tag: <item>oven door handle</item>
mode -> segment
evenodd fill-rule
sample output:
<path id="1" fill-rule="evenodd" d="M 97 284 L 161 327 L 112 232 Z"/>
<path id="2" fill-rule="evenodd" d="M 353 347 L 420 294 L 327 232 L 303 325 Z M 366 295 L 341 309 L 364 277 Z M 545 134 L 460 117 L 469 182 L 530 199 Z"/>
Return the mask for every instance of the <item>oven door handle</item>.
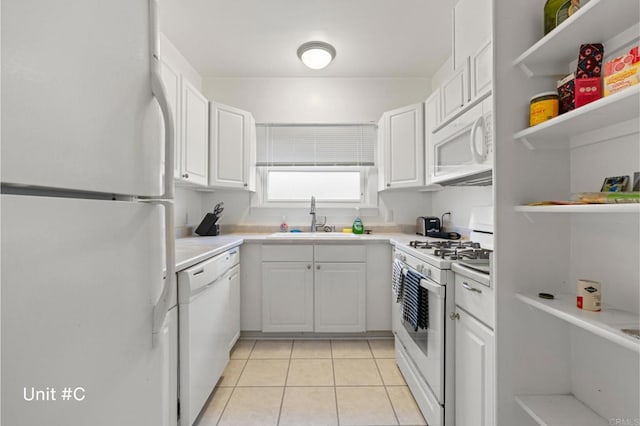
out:
<path id="1" fill-rule="evenodd" d="M 420 279 L 420 286 L 435 294 L 439 298 L 444 299 L 446 294 L 446 287 L 442 285 L 436 283 L 426 278 Z"/>

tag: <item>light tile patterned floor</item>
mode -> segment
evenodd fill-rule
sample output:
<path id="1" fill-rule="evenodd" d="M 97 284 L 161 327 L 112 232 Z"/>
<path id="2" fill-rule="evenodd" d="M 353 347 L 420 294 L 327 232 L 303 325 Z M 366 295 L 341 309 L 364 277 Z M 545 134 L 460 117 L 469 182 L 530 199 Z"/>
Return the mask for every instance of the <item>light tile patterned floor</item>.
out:
<path id="1" fill-rule="evenodd" d="M 422 425 L 426 424 L 394 360 L 393 340 L 389 339 L 367 340 L 241 340 L 235 346 L 224 374 L 197 426 L 225 426 L 230 425 L 253 426 L 328 426 L 349 425 L 358 426 L 409 425 Z"/>

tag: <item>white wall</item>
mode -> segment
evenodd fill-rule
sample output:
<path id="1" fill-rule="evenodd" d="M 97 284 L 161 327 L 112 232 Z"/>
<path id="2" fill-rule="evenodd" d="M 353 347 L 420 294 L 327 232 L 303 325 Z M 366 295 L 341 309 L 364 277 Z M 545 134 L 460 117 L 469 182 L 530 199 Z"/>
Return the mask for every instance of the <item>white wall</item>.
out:
<path id="1" fill-rule="evenodd" d="M 443 226 L 450 230 L 462 231 L 463 235 L 467 233 L 470 214 L 472 207 L 488 206 L 493 205 L 492 186 L 487 186 L 483 187 L 446 187 L 444 190 L 432 193 L 432 214 L 439 217 L 446 212 L 451 212 L 451 216 L 446 217 Z"/>
<path id="2" fill-rule="evenodd" d="M 453 60 L 451 55 L 433 75 L 431 81 L 431 87 L 432 91 L 441 85 L 451 73 L 453 70 Z"/>
<path id="3" fill-rule="evenodd" d="M 430 92 L 430 79 L 426 78 L 205 78 L 203 82 L 203 93 L 210 99 L 250 111 L 258 123 L 322 123 L 377 122 L 383 112 L 401 106 L 424 101 Z M 275 231 L 285 214 L 290 227 L 307 227 L 311 224 L 308 209 L 250 208 L 250 194 L 242 192 L 219 191 L 204 196 L 204 207 L 207 208 L 220 201 L 225 201 L 225 216 L 221 224 L 260 225 L 273 225 Z M 379 208 L 362 210 L 361 215 L 365 226 L 404 224 L 414 224 L 416 216 L 428 214 L 431 210 L 430 195 L 414 191 L 385 192 L 379 196 Z M 340 226 L 351 225 L 355 212 L 350 209 L 324 209 L 319 205 L 318 216 L 328 216 L 328 223 Z"/>
<path id="4" fill-rule="evenodd" d="M 640 217 L 636 215 L 575 215 L 571 221 L 571 233 L 570 278 L 564 290 L 571 294 L 575 292 L 575 283 L 582 278 L 595 280 L 602 283 L 603 303 L 636 313 L 640 312 L 640 270 L 637 263 L 640 258 L 640 246 L 638 239 L 640 232 Z M 633 172 L 640 171 L 640 154 L 639 133 L 576 148 L 570 152 L 571 172 L 571 193 L 598 192 L 606 176 L 628 175 L 633 178 Z M 603 256 L 593 256 L 594 250 L 606 254 Z M 613 257 L 615 253 L 615 262 L 610 262 Z"/>
<path id="5" fill-rule="evenodd" d="M 203 198 L 203 207 L 210 210 L 212 206 L 221 201 L 225 203 L 224 217 L 220 224 L 225 225 L 233 224 L 239 225 L 273 226 L 273 231 L 276 232 L 284 214 L 291 229 L 297 227 L 305 230 L 310 226 L 311 218 L 309 214 L 309 208 L 291 208 L 287 209 L 271 208 L 252 208 L 250 204 L 250 193 L 238 191 L 217 191 L 213 193 L 206 193 Z M 362 209 L 360 213 L 365 227 L 387 225 L 414 225 L 417 216 L 428 215 L 431 211 L 431 200 L 428 193 L 422 193 L 406 190 L 408 191 L 387 191 L 379 194 L 379 209 Z M 320 221 L 320 216 L 327 216 L 327 224 L 337 226 L 338 228 L 351 225 L 355 217 L 355 209 L 328 209 L 318 205 L 317 214 Z"/>
<path id="6" fill-rule="evenodd" d="M 250 111 L 258 123 L 331 123 L 354 122 L 377 122 L 384 111 L 425 100 L 431 90 L 430 79 L 426 78 L 205 78 L 203 82 L 203 92 L 209 99 Z"/>

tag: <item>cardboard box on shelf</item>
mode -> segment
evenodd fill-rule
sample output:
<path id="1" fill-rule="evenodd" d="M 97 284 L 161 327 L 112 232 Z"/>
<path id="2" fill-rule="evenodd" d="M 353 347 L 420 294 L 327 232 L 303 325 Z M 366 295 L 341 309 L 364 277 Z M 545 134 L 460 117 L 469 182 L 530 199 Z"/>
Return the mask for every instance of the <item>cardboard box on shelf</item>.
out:
<path id="1" fill-rule="evenodd" d="M 624 89 L 635 85 L 640 82 L 640 58 L 638 46 L 634 46 L 626 55 L 619 56 L 609 61 L 605 64 L 604 91 L 604 96 L 608 96 Z"/>

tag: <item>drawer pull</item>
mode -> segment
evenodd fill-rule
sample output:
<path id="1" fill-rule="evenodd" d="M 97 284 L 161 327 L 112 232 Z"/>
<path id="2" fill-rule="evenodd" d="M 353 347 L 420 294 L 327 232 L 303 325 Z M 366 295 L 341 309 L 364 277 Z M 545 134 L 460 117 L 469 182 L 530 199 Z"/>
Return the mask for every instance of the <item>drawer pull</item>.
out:
<path id="1" fill-rule="evenodd" d="M 482 293 L 482 291 L 478 289 L 471 287 L 467 282 L 463 282 L 462 285 L 463 288 L 469 291 L 478 293 Z"/>
<path id="2" fill-rule="evenodd" d="M 193 276 L 199 275 L 203 273 L 204 273 L 204 269 L 202 269 L 193 273 Z"/>

